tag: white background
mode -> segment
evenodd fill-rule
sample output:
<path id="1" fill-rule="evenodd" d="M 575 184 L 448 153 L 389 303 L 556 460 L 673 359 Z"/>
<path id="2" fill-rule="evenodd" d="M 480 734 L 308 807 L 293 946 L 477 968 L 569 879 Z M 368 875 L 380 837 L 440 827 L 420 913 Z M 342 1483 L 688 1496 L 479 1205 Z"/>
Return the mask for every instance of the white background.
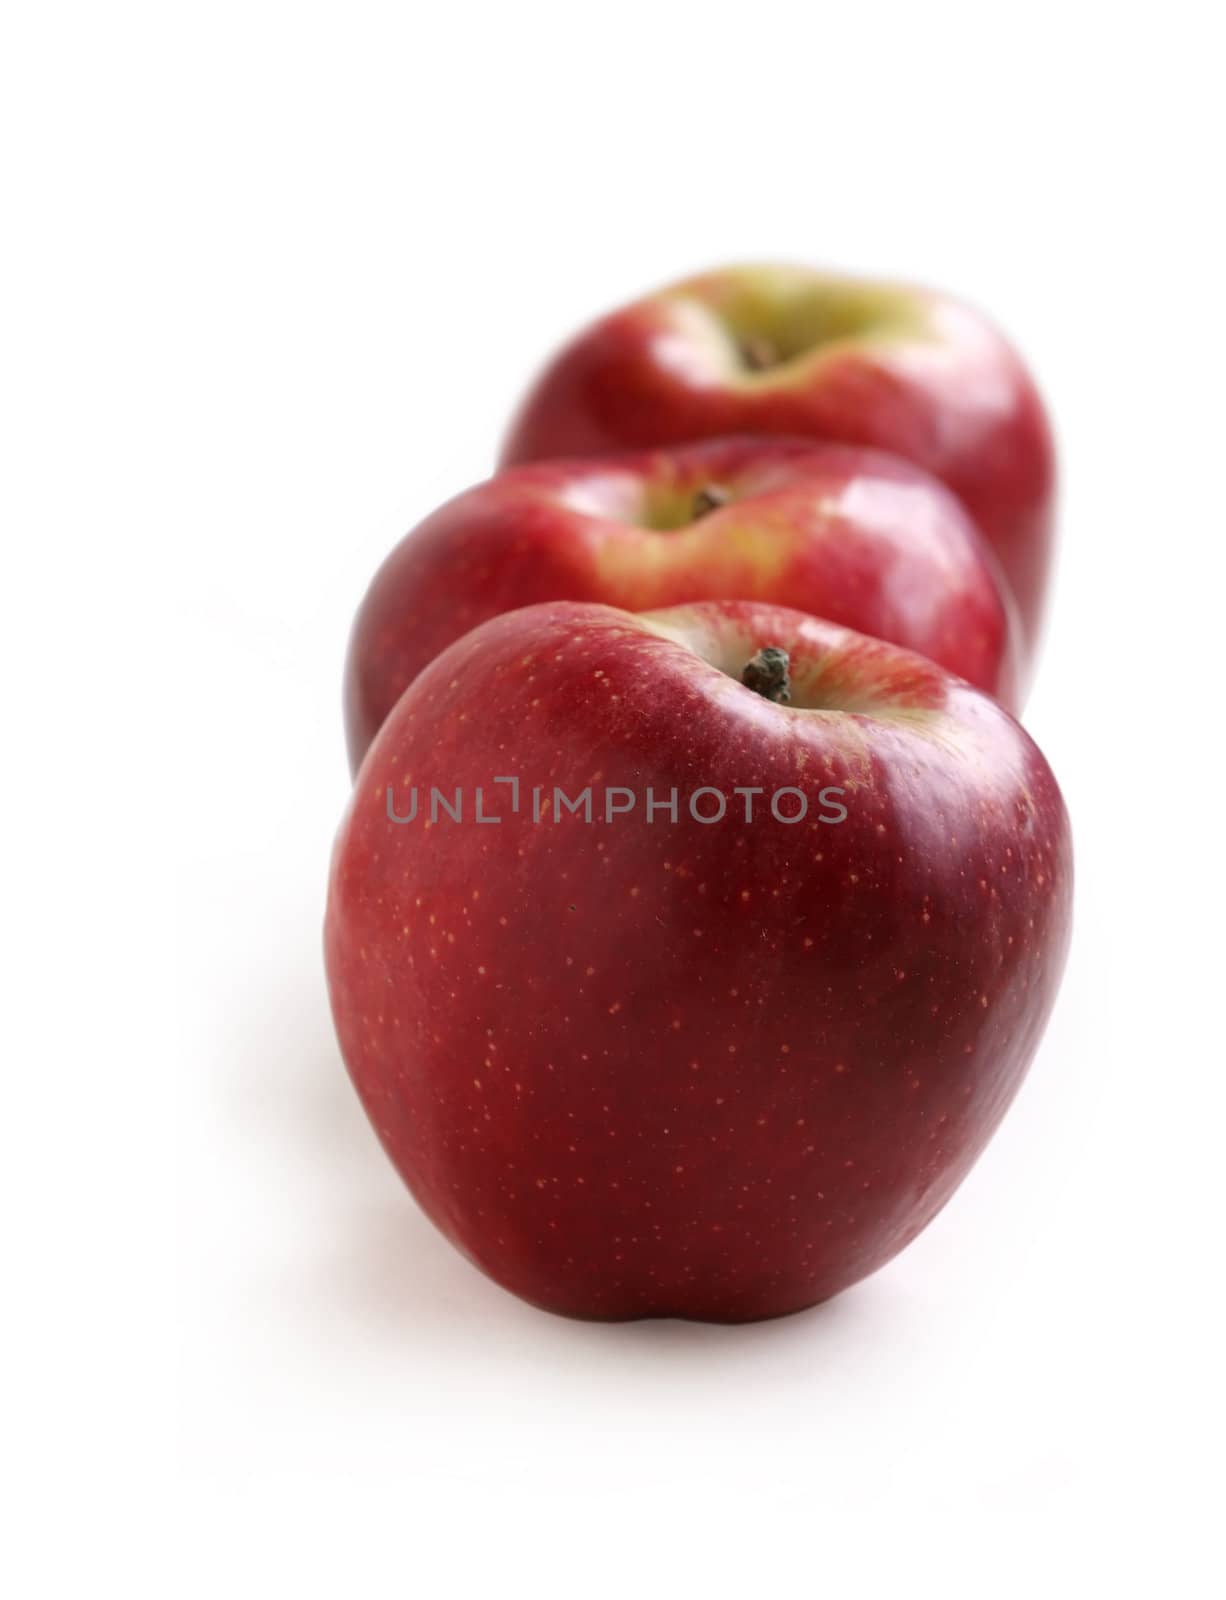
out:
<path id="1" fill-rule="evenodd" d="M 989 1596 L 1220 1592 L 1221 1411 L 1222 874 L 1223 290 L 1220 49 L 1205 5 L 620 4 L 26 6 L 10 14 L 0 46 L 4 674 L 7 711 L 3 1167 L 8 1405 L 15 1594 L 553 1596 L 802 1594 Z M 1066 787 L 1079 852 L 1078 922 L 1064 993 L 1025 1090 L 987 1156 L 939 1222 L 896 1263 L 821 1311 L 754 1328 L 576 1325 L 527 1309 L 479 1277 L 422 1220 L 378 1150 L 347 1084 L 329 1028 L 318 938 L 329 841 L 347 795 L 338 682 L 349 617 L 377 561 L 432 504 L 486 473 L 512 402 L 547 349 L 594 313 L 694 268 L 753 257 L 806 260 L 942 284 L 989 307 L 1027 351 L 1056 413 L 1064 461 L 1063 565 L 1029 724 Z"/>

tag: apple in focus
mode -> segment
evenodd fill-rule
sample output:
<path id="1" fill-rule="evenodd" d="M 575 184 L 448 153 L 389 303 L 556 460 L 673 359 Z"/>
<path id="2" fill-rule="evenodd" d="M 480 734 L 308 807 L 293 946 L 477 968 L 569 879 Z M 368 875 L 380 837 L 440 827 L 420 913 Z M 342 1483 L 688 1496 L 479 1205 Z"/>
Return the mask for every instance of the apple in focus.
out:
<path id="1" fill-rule="evenodd" d="M 402 540 L 377 574 L 354 622 L 346 667 L 345 708 L 351 763 L 355 770 L 375 733 L 408 684 L 443 648 L 491 616 L 534 603 L 567 598 L 644 611 L 704 599 L 743 598 L 780 602 L 919 651 L 1016 709 L 1019 638 L 1016 613 L 994 558 L 952 492 L 911 464 L 871 451 L 837 445 L 743 437 L 592 460 L 567 460 L 512 468 L 449 501 Z"/>
<path id="2" fill-rule="evenodd" d="M 749 433 L 813 437 L 880 449 L 908 459 L 941 479 L 960 497 L 1000 559 L 1021 611 L 1027 654 L 1023 676 L 1028 679 L 1038 634 L 1052 551 L 1055 475 L 1053 443 L 1043 404 L 1027 368 L 1001 333 L 982 315 L 950 297 L 916 287 L 836 275 L 796 266 L 743 266 L 714 271 L 682 281 L 602 318 L 571 341 L 545 369 L 528 394 L 505 442 L 503 463 L 672 444 L 701 437 Z"/>
<path id="3" fill-rule="evenodd" d="M 422 1207 L 454 1245 L 507 1290 L 552 1311 L 595 1320 L 666 1316 L 733 1322 L 784 1315 L 828 1298 L 886 1263 L 938 1213 L 971 1167 L 1013 1098 L 1041 1036 L 1059 984 L 1069 931 L 1072 864 L 1067 818 L 1055 779 L 1034 742 L 996 702 L 919 655 L 778 606 L 727 600 L 644 614 L 563 601 L 497 616 L 451 646 L 418 676 L 390 714 L 363 763 L 334 851 L 324 937 L 331 1003 L 347 1068 L 382 1144 Z"/>

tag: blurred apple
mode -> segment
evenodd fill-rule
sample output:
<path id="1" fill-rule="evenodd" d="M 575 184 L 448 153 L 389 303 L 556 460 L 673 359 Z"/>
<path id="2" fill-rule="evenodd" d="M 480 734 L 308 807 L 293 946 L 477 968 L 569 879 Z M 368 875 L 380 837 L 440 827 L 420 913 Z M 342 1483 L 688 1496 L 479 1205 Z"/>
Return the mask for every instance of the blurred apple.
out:
<path id="1" fill-rule="evenodd" d="M 553 599 L 589 600 L 639 611 L 709 597 L 779 601 L 922 652 L 1016 710 L 1018 641 L 1015 613 L 994 558 L 952 493 L 913 466 L 878 453 L 834 445 L 741 438 L 597 460 L 536 464 L 507 471 L 448 502 L 404 539 L 377 574 L 353 628 L 346 673 L 346 723 L 353 768 L 401 693 L 434 656 L 468 630 L 502 611 Z"/>
<path id="2" fill-rule="evenodd" d="M 998 555 L 1020 608 L 1027 652 L 1022 675 L 1027 680 L 1039 630 L 1051 555 L 1055 466 L 1048 421 L 1034 383 L 1012 346 L 983 316 L 947 296 L 923 289 L 840 276 L 793 266 L 748 266 L 715 271 L 676 284 L 599 320 L 559 353 L 532 388 L 506 441 L 504 463 L 672 444 L 703 437 L 748 433 L 803 436 L 883 449 L 908 459 L 940 478 L 959 496 Z"/>

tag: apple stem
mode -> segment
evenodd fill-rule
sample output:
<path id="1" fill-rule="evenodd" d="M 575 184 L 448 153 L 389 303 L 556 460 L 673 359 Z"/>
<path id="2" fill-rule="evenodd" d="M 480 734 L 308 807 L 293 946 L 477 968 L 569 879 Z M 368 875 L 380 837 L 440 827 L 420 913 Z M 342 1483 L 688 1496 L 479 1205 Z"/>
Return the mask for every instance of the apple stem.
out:
<path id="1" fill-rule="evenodd" d="M 729 490 L 716 483 L 704 484 L 694 495 L 691 504 L 691 519 L 697 521 L 711 512 L 728 504 L 732 498 Z"/>
<path id="2" fill-rule="evenodd" d="M 773 703 L 786 704 L 791 701 L 788 652 L 779 646 L 763 646 L 746 664 L 741 673 L 741 683 Z"/>
<path id="3" fill-rule="evenodd" d="M 777 349 L 770 339 L 761 335 L 752 335 L 740 340 L 739 347 L 742 361 L 749 370 L 756 372 L 766 370 L 778 364 L 779 357 Z"/>

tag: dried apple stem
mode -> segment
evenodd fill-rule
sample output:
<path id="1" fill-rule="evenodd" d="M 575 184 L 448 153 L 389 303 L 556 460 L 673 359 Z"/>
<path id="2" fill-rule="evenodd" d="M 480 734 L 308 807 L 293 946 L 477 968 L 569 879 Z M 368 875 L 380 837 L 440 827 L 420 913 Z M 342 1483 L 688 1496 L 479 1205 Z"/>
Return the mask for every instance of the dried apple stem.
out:
<path id="1" fill-rule="evenodd" d="M 741 358 L 745 366 L 751 371 L 757 372 L 766 370 L 778 364 L 779 359 L 778 350 L 770 339 L 760 335 L 753 335 L 741 340 L 739 346 Z"/>
<path id="2" fill-rule="evenodd" d="M 703 485 L 694 495 L 691 504 L 691 519 L 696 521 L 729 503 L 732 497 L 730 491 L 715 482 Z"/>
<path id="3" fill-rule="evenodd" d="M 786 704 L 791 700 L 788 652 L 782 648 L 768 645 L 763 647 L 746 663 L 741 675 L 741 683 L 773 703 Z"/>

